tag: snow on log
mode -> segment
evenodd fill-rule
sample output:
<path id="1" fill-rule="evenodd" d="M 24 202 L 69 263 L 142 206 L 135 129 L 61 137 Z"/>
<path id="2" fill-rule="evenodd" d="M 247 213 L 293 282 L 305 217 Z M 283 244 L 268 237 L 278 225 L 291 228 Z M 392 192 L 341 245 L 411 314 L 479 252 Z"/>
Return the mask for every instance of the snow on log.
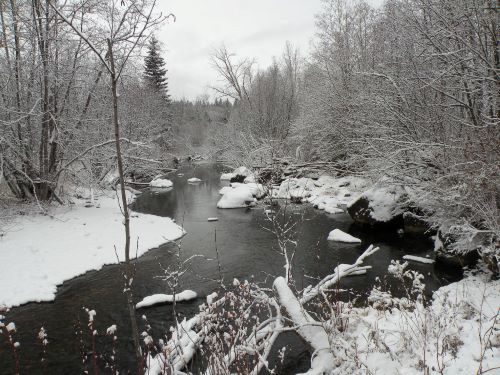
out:
<path id="1" fill-rule="evenodd" d="M 149 184 L 150 187 L 155 188 L 169 188 L 173 186 L 173 182 L 167 179 L 155 178 Z"/>
<path id="2" fill-rule="evenodd" d="M 282 307 L 284 307 L 288 315 L 297 327 L 296 332 L 313 348 L 315 356 L 311 360 L 311 368 L 306 374 L 322 374 L 327 372 L 334 367 L 334 357 L 330 349 L 331 346 L 326 332 L 319 322 L 315 321 L 303 308 L 299 301 L 288 286 L 283 277 L 278 277 L 274 282 L 273 286 L 278 295 L 278 299 Z"/>
<path id="3" fill-rule="evenodd" d="M 402 257 L 405 260 L 413 261 L 426 264 L 432 264 L 436 262 L 434 260 L 429 258 L 421 257 L 410 255 L 406 255 Z"/>
<path id="4" fill-rule="evenodd" d="M 335 229 L 330 232 L 328 236 L 328 240 L 339 242 L 352 243 L 359 243 L 363 242 L 361 240 L 346 233 L 338 229 Z"/>
<path id="5" fill-rule="evenodd" d="M 174 301 L 174 295 L 160 294 L 156 294 L 149 296 L 145 297 L 143 300 L 136 304 L 136 309 L 152 306 L 158 304 L 166 303 L 170 303 Z M 176 302 L 193 300 L 197 297 L 197 293 L 191 290 L 186 290 L 180 293 L 175 294 L 175 300 Z"/>
<path id="6" fill-rule="evenodd" d="M 359 275 L 365 273 L 372 266 L 362 266 L 364 259 L 378 251 L 380 247 L 375 247 L 370 245 L 363 254 L 359 256 L 355 263 L 350 265 L 342 264 L 335 268 L 334 273 L 325 277 L 315 286 L 305 290 L 300 301 L 303 304 L 309 301 L 325 290 L 332 288 L 341 278 L 353 275 Z"/>
<path id="7" fill-rule="evenodd" d="M 146 364 L 147 368 L 146 374 L 156 375 L 165 374 L 164 370 L 172 368 L 177 371 L 183 369 L 191 360 L 199 346 L 205 338 L 205 336 L 210 330 L 210 323 L 205 321 L 205 318 L 214 311 L 214 309 L 224 304 L 226 299 L 223 297 L 218 300 L 214 300 L 216 292 L 211 295 L 213 299 L 211 303 L 204 307 L 202 311 L 188 320 L 185 319 L 172 331 L 170 340 L 165 344 L 164 351 L 154 356 L 148 355 Z M 164 353 L 168 353 L 167 357 Z"/>

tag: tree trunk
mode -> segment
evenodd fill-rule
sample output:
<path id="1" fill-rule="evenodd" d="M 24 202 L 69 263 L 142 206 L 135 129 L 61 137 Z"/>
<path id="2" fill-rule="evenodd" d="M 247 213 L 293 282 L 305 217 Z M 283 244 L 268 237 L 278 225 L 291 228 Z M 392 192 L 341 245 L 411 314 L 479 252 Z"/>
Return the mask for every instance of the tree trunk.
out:
<path id="1" fill-rule="evenodd" d="M 112 119 L 114 128 L 117 163 L 118 168 L 120 188 L 125 230 L 125 279 L 127 284 L 125 290 L 127 302 L 131 323 L 132 332 L 138 366 L 141 364 L 142 355 L 139 338 L 139 334 L 135 311 L 135 306 L 133 302 L 132 283 L 134 270 L 130 261 L 130 222 L 129 211 L 127 203 L 126 192 L 124 180 L 123 162 L 122 160 L 120 138 L 120 128 L 118 114 L 118 105 L 117 82 L 112 42 L 109 38 L 107 41 L 108 47 L 108 53 L 110 65 L 110 71 L 112 91 L 113 107 L 113 114 Z"/>

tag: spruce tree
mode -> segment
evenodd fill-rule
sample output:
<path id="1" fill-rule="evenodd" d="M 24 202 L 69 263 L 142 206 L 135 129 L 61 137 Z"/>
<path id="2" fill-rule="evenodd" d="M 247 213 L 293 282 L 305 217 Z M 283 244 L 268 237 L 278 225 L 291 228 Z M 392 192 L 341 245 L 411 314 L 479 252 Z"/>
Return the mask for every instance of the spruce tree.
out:
<path id="1" fill-rule="evenodd" d="M 144 76 L 147 82 L 153 86 L 162 96 L 165 100 L 170 101 L 170 96 L 168 93 L 168 80 L 166 76 L 167 71 L 165 68 L 165 63 L 164 59 L 160 55 L 160 48 L 158 40 L 153 35 L 149 41 L 147 57 L 146 55 L 145 60 L 145 65 Z"/>

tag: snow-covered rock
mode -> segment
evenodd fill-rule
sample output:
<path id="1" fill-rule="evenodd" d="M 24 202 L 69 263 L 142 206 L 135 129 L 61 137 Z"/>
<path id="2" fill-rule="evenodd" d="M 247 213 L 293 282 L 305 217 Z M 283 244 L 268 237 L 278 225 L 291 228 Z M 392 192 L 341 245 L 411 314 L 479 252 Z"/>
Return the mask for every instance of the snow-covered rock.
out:
<path id="1" fill-rule="evenodd" d="M 189 178 L 187 181 L 190 183 L 197 183 L 202 181 L 201 179 L 194 177 L 193 178 Z"/>
<path id="2" fill-rule="evenodd" d="M 241 187 L 249 189 L 252 195 L 258 199 L 262 198 L 267 192 L 267 190 L 263 185 L 255 183 L 244 183 L 246 184 L 238 183 L 231 183 L 231 187 L 234 188 Z"/>
<path id="3" fill-rule="evenodd" d="M 258 198 L 259 199 L 266 195 L 267 189 L 263 185 L 255 183 L 250 183 L 246 184 L 242 183 L 231 183 L 230 186 L 223 187 L 219 192 L 222 196 L 217 205 L 218 208 L 237 208 L 252 206 Z"/>
<path id="4" fill-rule="evenodd" d="M 173 186 L 173 182 L 170 180 L 168 179 L 156 178 L 152 180 L 149 185 L 151 188 L 155 188 L 160 189 L 170 188 Z"/>
<path id="5" fill-rule="evenodd" d="M 246 177 L 252 174 L 252 172 L 247 168 L 248 167 L 242 166 L 237 168 L 232 172 L 236 175 L 244 176 Z"/>
<path id="6" fill-rule="evenodd" d="M 235 178 L 235 174 L 231 173 L 225 173 L 221 174 L 220 180 L 223 181 L 228 181 L 232 179 L 234 176 Z"/>
<path id="7" fill-rule="evenodd" d="M 355 222 L 362 224 L 374 225 L 403 226 L 403 214 L 406 208 L 407 202 L 407 196 L 404 189 L 399 186 L 385 186 L 383 187 L 373 187 L 363 192 L 361 196 L 347 207 L 347 211 Z"/>
<path id="8" fill-rule="evenodd" d="M 252 172 L 246 167 L 243 166 L 236 168 L 233 172 L 229 173 L 225 173 L 221 175 L 220 180 L 225 181 L 229 181 L 236 178 L 240 175 L 240 181 L 238 182 L 244 182 L 245 179 L 249 176 L 253 175 Z M 251 182 L 255 182 L 253 181 L 248 181 Z"/>
<path id="9" fill-rule="evenodd" d="M 162 294 L 156 294 L 149 296 L 145 297 L 143 300 L 136 304 L 137 309 L 165 303 L 170 303 L 174 302 L 174 295 Z M 175 301 L 178 302 L 185 301 L 189 301 L 197 298 L 197 293 L 191 290 L 185 290 L 175 295 Z"/>
<path id="10" fill-rule="evenodd" d="M 256 176 L 253 174 L 251 174 L 249 175 L 245 178 L 243 182 L 246 183 L 256 183 L 257 181 Z"/>
<path id="11" fill-rule="evenodd" d="M 314 188 L 314 180 L 307 178 L 291 178 L 285 180 L 280 184 L 279 189 L 273 190 L 272 195 L 274 198 L 283 199 L 292 199 L 297 200 L 305 198 L 310 196 L 311 192 Z"/>
<path id="12" fill-rule="evenodd" d="M 238 186 L 232 187 L 229 189 L 225 189 L 223 194 L 217 205 L 218 208 L 228 209 L 231 208 L 238 208 L 247 207 L 254 204 L 256 200 L 253 195 L 251 190 L 244 184 L 238 184 Z"/>
<path id="13" fill-rule="evenodd" d="M 359 243 L 363 242 L 361 240 L 346 233 L 338 229 L 334 229 L 329 233 L 328 240 L 339 242 L 352 243 Z"/>

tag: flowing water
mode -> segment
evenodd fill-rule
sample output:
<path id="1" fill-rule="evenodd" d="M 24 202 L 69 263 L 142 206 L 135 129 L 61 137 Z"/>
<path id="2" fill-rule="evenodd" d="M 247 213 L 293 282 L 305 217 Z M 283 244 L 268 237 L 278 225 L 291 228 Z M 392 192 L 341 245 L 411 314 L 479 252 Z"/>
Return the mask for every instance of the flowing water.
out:
<path id="1" fill-rule="evenodd" d="M 182 168 L 168 177 L 174 182 L 174 188 L 164 192 L 145 191 L 134 203 L 133 209 L 139 212 L 172 217 L 188 232 L 179 242 L 180 246 L 166 244 L 150 251 L 137 260 L 137 272 L 134 282 L 134 292 L 136 300 L 155 293 L 172 293 L 163 277 L 164 270 L 176 260 L 175 253 L 180 250 L 182 260 L 193 256 L 181 280 L 179 289 L 192 289 L 199 294 L 198 300 L 177 304 L 177 315 L 189 317 L 196 313 L 205 296 L 213 292 L 221 278 L 228 284 L 235 278 L 271 282 L 274 277 L 284 273 L 282 256 L 276 251 L 277 245 L 274 234 L 269 231 L 263 204 L 251 209 L 217 209 L 218 192 L 222 185 L 219 179 L 220 167 L 212 164 L 201 164 Z M 15 321 L 18 331 L 15 336 L 20 343 L 21 374 L 82 374 L 81 343 L 75 332 L 83 331 L 83 339 L 87 351 L 91 341 L 87 325 L 88 319 L 82 307 L 96 310 L 95 327 L 100 335 L 96 343 L 99 355 L 106 356 L 111 346 L 111 339 L 103 337 L 107 327 L 113 324 L 117 325 L 119 367 L 123 373 L 135 373 L 132 363 L 133 347 L 129 332 L 128 315 L 122 290 L 123 282 L 118 265 L 112 265 L 70 280 L 59 287 L 55 300 L 50 303 L 31 303 L 12 309 L 7 315 L 7 321 Z M 293 274 L 298 287 L 309 284 L 331 272 L 339 263 L 351 263 L 372 243 L 381 249 L 364 263 L 374 266 L 367 275 L 351 277 L 342 281 L 342 287 L 352 289 L 350 296 L 363 295 L 373 286 L 376 277 L 384 277 L 391 259 L 401 259 L 404 254 L 424 256 L 432 251 L 432 243 L 422 238 L 405 238 L 392 233 L 368 232 L 354 226 L 348 215 L 330 215 L 306 205 L 290 205 L 287 209 L 289 220 L 297 221 L 297 249 L 294 259 Z M 288 334 L 280 338 L 277 347 L 288 346 L 288 358 L 279 373 L 292 374 L 307 367 L 310 358 L 306 348 L 294 335 Z M 138 310 L 138 316 L 146 315 L 155 338 L 161 338 L 173 323 L 172 305 L 162 305 Z M 428 292 L 457 276 L 444 274 L 433 266 L 420 264 L 411 266 L 424 274 Z M 342 244 L 326 240 L 328 233 L 336 227 L 363 240 L 362 244 Z M 48 359 L 44 367 L 40 362 L 41 348 L 36 339 L 37 333 L 42 325 L 49 334 Z M 10 351 L 4 346 L 0 346 L 0 374 L 12 374 Z M 201 183 L 191 184 L 186 181 L 191 177 L 203 179 Z M 208 217 L 217 217 L 219 221 L 207 222 Z M 140 326 L 143 330 L 146 324 L 141 318 Z"/>

